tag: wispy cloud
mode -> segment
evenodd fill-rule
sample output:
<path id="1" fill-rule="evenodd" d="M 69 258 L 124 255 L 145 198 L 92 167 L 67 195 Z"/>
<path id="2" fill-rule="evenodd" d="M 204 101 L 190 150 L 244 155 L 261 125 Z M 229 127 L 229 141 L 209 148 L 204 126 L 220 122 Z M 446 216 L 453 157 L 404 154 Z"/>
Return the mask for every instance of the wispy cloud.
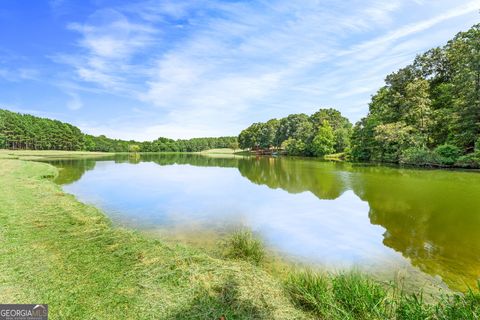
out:
<path id="1" fill-rule="evenodd" d="M 7 81 L 17 82 L 25 80 L 37 80 L 40 74 L 40 73 L 37 69 L 27 68 L 19 68 L 15 69 L 9 68 L 1 68 L 0 66 L 0 78 L 2 78 Z"/>
<path id="2" fill-rule="evenodd" d="M 460 5 L 440 14 L 425 20 L 409 24 L 394 30 L 374 39 L 368 40 L 363 43 L 356 45 L 352 48 L 341 53 L 340 55 L 354 55 L 361 60 L 365 60 L 373 58 L 384 53 L 386 49 L 398 40 L 415 34 L 431 28 L 447 20 L 461 16 L 470 13 L 478 11 L 480 8 L 480 4 L 475 0 Z"/>
<path id="3" fill-rule="evenodd" d="M 132 60 L 137 53 L 149 46 L 155 41 L 154 35 L 158 34 L 157 30 L 146 24 L 133 23 L 122 13 L 113 9 L 100 9 L 90 16 L 85 23 L 72 23 L 68 25 L 69 29 L 79 33 L 81 37 L 77 44 L 81 50 L 79 54 L 59 55 L 55 57 L 58 61 L 72 65 L 79 80 L 95 83 L 100 86 L 119 91 L 129 90 L 130 82 L 136 74 L 144 75 L 145 66 L 132 66 Z"/>
<path id="4" fill-rule="evenodd" d="M 346 9 L 332 3 L 322 6 L 316 1 L 310 1 L 300 4 L 278 1 L 261 7 L 236 3 L 231 5 L 217 4 L 212 7 L 217 11 L 213 18 L 203 20 L 201 26 L 195 25 L 195 31 L 157 60 L 155 76 L 148 82 L 149 88 L 143 99 L 169 111 L 167 115 L 168 127 L 176 126 L 180 128 L 189 127 L 199 122 L 206 128 L 204 133 L 211 132 L 214 127 L 219 131 L 235 133 L 250 121 L 264 120 L 268 117 L 284 115 L 298 105 L 297 96 L 285 97 L 283 92 L 290 91 L 301 82 L 304 76 L 330 59 L 339 45 L 336 37 L 358 32 L 371 30 L 377 24 L 387 23 L 394 11 L 400 7 L 400 2 L 394 1 L 387 5 L 375 1 L 370 7 L 359 7 L 356 20 L 347 15 L 333 15 L 331 11 Z M 285 99 L 284 108 L 277 108 L 278 112 L 267 115 L 265 111 L 272 111 L 270 104 L 278 106 Z"/>
<path id="5" fill-rule="evenodd" d="M 475 13 L 480 7 L 476 1 L 466 0 L 455 3 L 445 0 L 436 1 L 392 0 L 387 2 L 378 0 L 345 2 L 308 0 L 300 2 L 281 0 L 252 2 L 147 0 L 98 9 L 85 20 L 70 23 L 67 27 L 79 37 L 76 43 L 78 52 L 55 55 L 55 61 L 72 66 L 75 76 L 62 81 L 69 84 L 66 89 L 71 98 L 66 106 L 80 111 L 82 95 L 97 90 L 94 94 L 115 96 L 121 99 L 128 97 L 136 101 L 135 105 L 116 111 L 121 116 L 101 127 L 114 136 L 132 136 L 148 139 L 160 136 L 181 137 L 234 134 L 252 122 L 299 112 L 312 112 L 320 106 L 330 106 L 338 108 L 354 121 L 367 111 L 368 98 L 381 86 L 385 75 L 406 64 L 425 48 L 442 44 L 456 32 L 466 28 L 478 20 Z M 126 117 L 134 109 L 139 110 L 132 125 Z"/>
<path id="6" fill-rule="evenodd" d="M 81 108 L 82 108 L 83 104 L 81 100 L 79 95 L 76 93 L 71 93 L 69 94 L 71 98 L 67 103 L 67 107 L 71 110 L 77 110 Z"/>

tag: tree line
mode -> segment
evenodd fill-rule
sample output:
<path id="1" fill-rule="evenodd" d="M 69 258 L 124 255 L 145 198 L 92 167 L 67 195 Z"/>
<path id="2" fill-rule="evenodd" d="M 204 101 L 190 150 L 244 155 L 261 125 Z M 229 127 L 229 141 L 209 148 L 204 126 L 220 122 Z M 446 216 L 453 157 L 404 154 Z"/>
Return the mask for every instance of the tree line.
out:
<path id="1" fill-rule="evenodd" d="M 255 150 L 276 149 L 289 155 L 320 156 L 332 153 L 344 152 L 345 157 L 360 162 L 381 162 L 410 164 L 426 166 L 445 166 L 480 167 L 480 24 L 476 24 L 468 31 L 459 33 L 443 47 L 434 48 L 416 57 L 411 64 L 387 76 L 383 87 L 378 90 L 369 103 L 369 113 L 352 128 L 347 119 L 334 109 L 321 109 L 310 117 L 304 114 L 294 114 L 279 120 L 273 119 L 263 123 L 255 123 L 241 132 L 239 136 L 240 147 Z"/>
<path id="2" fill-rule="evenodd" d="M 120 152 L 138 151 L 141 152 L 194 152 L 217 148 L 237 148 L 237 137 L 219 137 L 184 139 L 175 140 L 161 137 L 153 141 L 140 142 L 132 140 L 111 139 L 103 135 L 97 136 L 82 133 L 80 129 L 70 124 L 55 120 L 33 116 L 28 114 L 23 114 L 0 109 L 0 148 L 11 149 L 54 150 L 85 151 Z"/>
<path id="3" fill-rule="evenodd" d="M 370 102 L 368 115 L 356 124 L 353 130 L 351 155 L 354 160 L 401 163 L 424 165 L 454 165 L 468 167 L 478 167 L 480 163 L 480 24 L 476 24 L 468 31 L 459 33 L 443 47 L 437 47 L 417 56 L 413 63 L 387 76 L 383 87 L 379 89 Z"/>
<path id="4" fill-rule="evenodd" d="M 339 111 L 331 108 L 329 109 L 322 109 L 310 116 L 303 114 L 293 114 L 281 119 L 272 119 L 264 123 L 260 122 L 253 124 L 241 132 L 238 138 L 240 148 L 244 149 L 259 150 L 279 150 L 289 155 L 316 156 L 322 156 L 327 154 L 343 152 L 349 150 L 352 125 L 347 118 L 343 117 Z"/>
<path id="5" fill-rule="evenodd" d="M 48 149 L 123 152 L 128 151 L 157 152 L 162 151 L 187 152 L 226 147 L 259 150 L 278 151 L 289 155 L 318 156 L 334 153 L 342 153 L 353 161 L 401 163 L 405 164 L 480 167 L 480 24 L 476 24 L 468 31 L 459 33 L 443 47 L 434 48 L 416 57 L 411 64 L 387 76 L 384 85 L 372 97 L 367 115 L 354 126 L 335 109 L 321 109 L 312 115 L 293 114 L 281 119 L 272 119 L 266 122 L 257 122 L 242 131 L 238 137 L 233 137 L 181 139 L 175 140 L 161 137 L 153 141 L 140 142 L 111 139 L 104 136 L 95 136 L 84 134 L 76 127 L 66 123 L 0 109 L 0 148 L 19 149 Z"/>

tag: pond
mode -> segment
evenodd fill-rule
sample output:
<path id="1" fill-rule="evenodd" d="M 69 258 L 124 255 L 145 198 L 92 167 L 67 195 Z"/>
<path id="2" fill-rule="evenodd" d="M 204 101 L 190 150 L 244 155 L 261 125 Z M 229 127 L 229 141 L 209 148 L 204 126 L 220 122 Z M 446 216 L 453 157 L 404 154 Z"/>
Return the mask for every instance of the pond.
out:
<path id="1" fill-rule="evenodd" d="M 241 227 L 250 229 L 261 236 L 266 245 L 273 251 L 292 260 L 337 269 L 354 267 L 380 274 L 402 270 L 409 275 L 446 285 L 453 289 L 464 289 L 475 284 L 480 275 L 480 173 L 442 170 L 425 170 L 321 161 L 313 159 L 278 157 L 243 157 L 225 156 L 217 157 L 188 154 L 145 154 L 141 155 L 118 155 L 104 158 L 48 161 L 61 169 L 56 182 L 80 200 L 101 208 L 115 223 L 148 233 L 201 245 L 215 242 L 233 229 Z"/>

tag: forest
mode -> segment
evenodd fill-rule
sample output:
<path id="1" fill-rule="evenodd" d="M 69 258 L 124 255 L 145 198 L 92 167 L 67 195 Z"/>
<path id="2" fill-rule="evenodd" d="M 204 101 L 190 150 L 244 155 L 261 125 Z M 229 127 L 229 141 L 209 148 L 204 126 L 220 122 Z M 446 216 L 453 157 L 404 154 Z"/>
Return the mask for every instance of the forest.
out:
<path id="1" fill-rule="evenodd" d="M 443 47 L 437 47 L 417 56 L 413 63 L 387 76 L 383 87 L 379 89 L 370 102 L 368 115 L 357 123 L 353 129 L 351 141 L 351 157 L 357 161 L 389 162 L 422 165 L 434 165 L 472 167 L 480 167 L 480 24 L 476 24 L 468 31 L 459 33 Z"/>
<path id="2" fill-rule="evenodd" d="M 344 152 L 349 149 L 352 125 L 347 118 L 343 117 L 339 111 L 331 109 L 322 109 L 310 116 L 303 114 L 293 114 L 281 119 L 272 119 L 264 123 L 255 123 L 250 126 L 241 132 L 238 139 L 240 148 L 258 150 L 272 149 L 281 150 L 289 155 L 314 156 L 323 156 L 328 154 Z"/>
<path id="3" fill-rule="evenodd" d="M 217 148 L 225 148 L 236 147 L 237 137 L 195 138 L 186 140 L 182 139 L 175 140 L 161 137 L 153 141 L 138 142 L 133 140 L 128 141 L 109 138 L 103 135 L 97 136 L 82 133 L 80 129 L 70 124 L 50 119 L 37 117 L 27 114 L 22 114 L 0 109 L 0 149 L 60 150 L 77 151 L 127 152 L 131 151 L 146 152 L 194 152 Z"/>
<path id="4" fill-rule="evenodd" d="M 255 123 L 241 132 L 239 142 L 241 148 L 260 149 L 279 149 L 290 155 L 321 156 L 332 153 L 344 153 L 346 158 L 359 162 L 381 162 L 433 166 L 480 167 L 480 23 L 467 31 L 459 33 L 443 47 L 437 47 L 417 56 L 411 64 L 387 76 L 384 84 L 371 99 L 368 115 L 355 124 L 352 130 L 350 122 L 335 109 L 321 109 L 310 117 L 304 114 L 294 114 L 279 120 L 273 119 L 263 123 Z"/>

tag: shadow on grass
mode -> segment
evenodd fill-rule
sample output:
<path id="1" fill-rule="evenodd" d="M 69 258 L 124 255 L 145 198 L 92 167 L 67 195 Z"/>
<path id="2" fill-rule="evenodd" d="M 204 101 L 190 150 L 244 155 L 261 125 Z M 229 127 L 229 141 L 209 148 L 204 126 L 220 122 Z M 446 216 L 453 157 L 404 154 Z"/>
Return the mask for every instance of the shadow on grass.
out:
<path id="1" fill-rule="evenodd" d="M 224 320 L 239 319 L 273 319 L 272 313 L 268 308 L 267 302 L 264 307 L 260 308 L 251 301 L 245 299 L 240 297 L 239 286 L 233 277 L 229 277 L 222 285 L 215 287 L 209 291 L 205 289 L 197 293 L 190 304 L 172 315 L 167 319 L 220 319 Z"/>

